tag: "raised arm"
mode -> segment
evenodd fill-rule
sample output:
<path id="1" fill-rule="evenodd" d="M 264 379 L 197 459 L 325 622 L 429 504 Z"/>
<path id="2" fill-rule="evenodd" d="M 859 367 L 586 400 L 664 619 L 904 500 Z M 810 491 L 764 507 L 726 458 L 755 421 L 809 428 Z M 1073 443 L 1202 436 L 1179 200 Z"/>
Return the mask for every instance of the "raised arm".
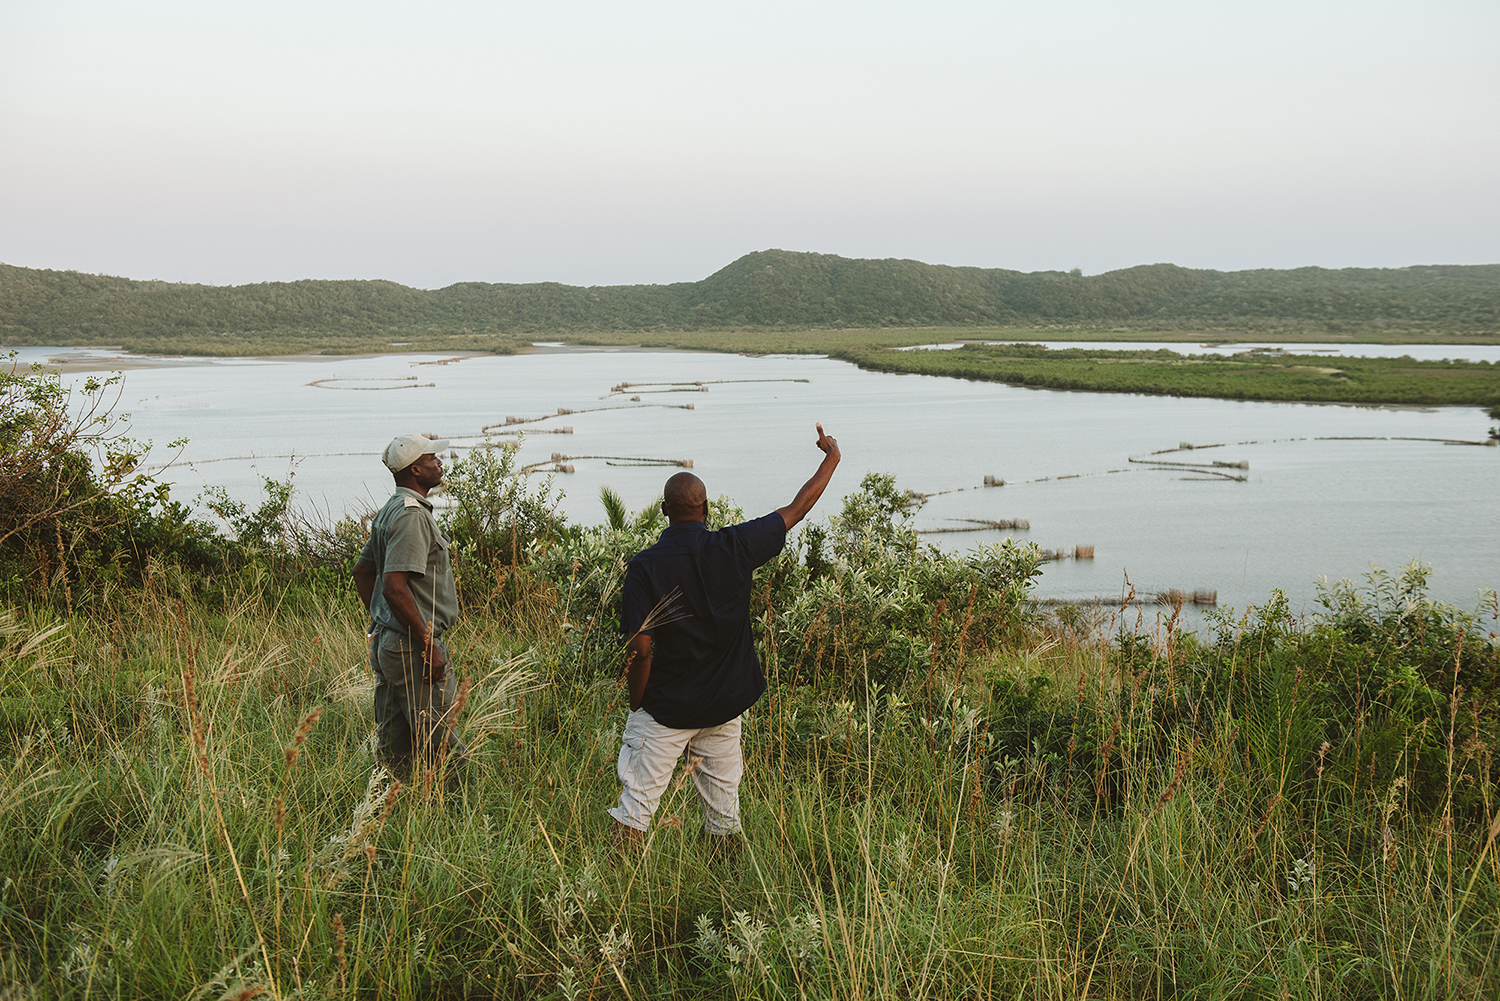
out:
<path id="1" fill-rule="evenodd" d="M 801 488 L 791 503 L 777 510 L 782 517 L 788 531 L 805 518 L 824 492 L 841 457 L 836 439 L 826 435 L 820 423 L 816 425 L 818 436 L 816 445 L 825 454 L 815 474 Z"/>

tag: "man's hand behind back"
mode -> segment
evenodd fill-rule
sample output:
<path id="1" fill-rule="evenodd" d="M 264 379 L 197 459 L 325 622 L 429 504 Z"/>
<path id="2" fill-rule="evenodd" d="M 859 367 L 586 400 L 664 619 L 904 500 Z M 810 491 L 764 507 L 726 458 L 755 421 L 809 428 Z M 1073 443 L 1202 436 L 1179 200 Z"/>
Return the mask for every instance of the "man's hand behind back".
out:
<path id="1" fill-rule="evenodd" d="M 445 681 L 449 661 L 446 652 L 439 642 L 431 637 L 431 633 L 429 628 L 427 643 L 423 652 L 424 671 L 423 676 L 423 681 L 432 684 L 440 684 Z"/>

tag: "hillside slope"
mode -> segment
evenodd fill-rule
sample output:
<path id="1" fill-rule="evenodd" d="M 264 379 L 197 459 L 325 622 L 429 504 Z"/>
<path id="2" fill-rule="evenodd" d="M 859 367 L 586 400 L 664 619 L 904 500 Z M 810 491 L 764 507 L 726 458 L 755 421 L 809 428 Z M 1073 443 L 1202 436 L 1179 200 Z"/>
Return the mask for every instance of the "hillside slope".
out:
<path id="1" fill-rule="evenodd" d="M 1089 276 L 931 265 L 909 260 L 867 260 L 768 249 L 747 255 L 700 281 L 665 285 L 579 287 L 550 283 L 521 284 L 461 283 L 430 292 L 383 281 L 303 281 L 226 287 L 146 281 L 0 265 L 0 341 L 11 344 L 117 344 L 134 350 L 221 354 L 299 350 L 379 350 L 402 346 L 506 351 L 535 334 L 679 330 L 1037 326 L 1050 327 L 1324 333 L 1350 330 L 1493 335 L 1500 331 L 1500 265 L 1331 270 L 1318 268 L 1224 272 L 1155 264 Z"/>

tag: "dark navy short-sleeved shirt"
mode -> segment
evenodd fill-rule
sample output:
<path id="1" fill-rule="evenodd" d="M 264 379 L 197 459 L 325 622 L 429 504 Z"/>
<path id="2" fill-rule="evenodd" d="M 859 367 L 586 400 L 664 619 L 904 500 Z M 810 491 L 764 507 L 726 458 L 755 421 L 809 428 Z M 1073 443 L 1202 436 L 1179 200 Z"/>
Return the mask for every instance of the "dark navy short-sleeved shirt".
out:
<path id="1" fill-rule="evenodd" d="M 782 550 L 787 532 L 782 515 L 774 512 L 764 517 L 711 532 L 700 522 L 681 522 L 666 529 L 656 544 L 636 555 L 628 566 L 621 606 L 621 629 L 627 636 L 640 632 L 653 638 L 652 665 L 641 705 L 659 724 L 683 730 L 716 726 L 734 719 L 756 702 L 766 685 L 754 648 L 749 612 L 753 570 L 774 558 Z M 645 623 L 649 615 L 657 625 Z"/>

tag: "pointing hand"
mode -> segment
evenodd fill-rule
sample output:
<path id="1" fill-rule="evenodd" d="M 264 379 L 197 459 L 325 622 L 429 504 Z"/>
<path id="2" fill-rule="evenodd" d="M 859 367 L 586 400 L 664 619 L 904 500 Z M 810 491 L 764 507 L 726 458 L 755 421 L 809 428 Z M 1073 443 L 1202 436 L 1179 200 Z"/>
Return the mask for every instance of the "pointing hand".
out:
<path id="1" fill-rule="evenodd" d="M 825 434 L 821 422 L 815 425 L 818 435 L 816 443 L 818 448 L 826 454 L 836 458 L 840 457 L 839 447 L 836 439 Z"/>

